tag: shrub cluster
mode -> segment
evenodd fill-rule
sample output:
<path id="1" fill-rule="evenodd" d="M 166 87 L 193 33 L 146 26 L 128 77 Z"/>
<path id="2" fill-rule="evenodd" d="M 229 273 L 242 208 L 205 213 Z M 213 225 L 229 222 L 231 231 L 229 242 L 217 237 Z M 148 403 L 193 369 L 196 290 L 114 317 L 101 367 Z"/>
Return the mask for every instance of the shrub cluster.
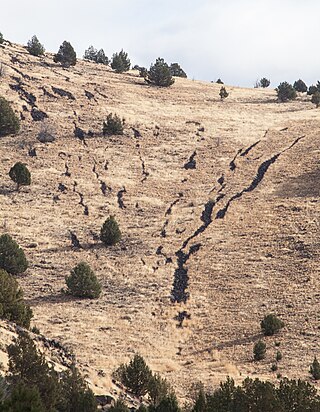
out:
<path id="1" fill-rule="evenodd" d="M 170 72 L 172 76 L 177 77 L 187 78 L 187 74 L 185 72 L 178 63 L 172 63 L 170 66 Z"/>
<path id="2" fill-rule="evenodd" d="M 228 97 L 229 93 L 227 92 L 225 87 L 223 85 L 220 90 L 219 95 L 221 99 L 222 100 L 223 100 Z"/>
<path id="3" fill-rule="evenodd" d="M 284 327 L 284 322 L 281 321 L 276 315 L 270 314 L 265 316 L 263 320 L 261 322 L 261 328 L 265 336 L 271 336 L 280 331 L 280 329 Z"/>

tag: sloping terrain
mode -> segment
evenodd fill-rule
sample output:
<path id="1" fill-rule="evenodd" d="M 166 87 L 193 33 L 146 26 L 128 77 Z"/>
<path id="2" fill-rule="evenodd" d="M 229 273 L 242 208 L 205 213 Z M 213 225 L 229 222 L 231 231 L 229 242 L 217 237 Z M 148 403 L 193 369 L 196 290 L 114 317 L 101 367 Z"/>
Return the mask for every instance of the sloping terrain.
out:
<path id="1" fill-rule="evenodd" d="M 106 393 L 111 387 L 110 373 L 121 362 L 126 361 L 136 352 L 140 352 L 152 368 L 167 377 L 182 396 L 191 382 L 200 380 L 206 384 L 216 384 L 228 375 L 239 381 L 247 375 L 276 379 L 276 373 L 291 377 L 308 378 L 309 363 L 319 352 L 319 190 L 319 113 L 304 95 L 294 102 L 278 104 L 274 90 L 244 89 L 226 86 L 230 96 L 221 103 L 218 85 L 178 78 L 169 90 L 146 86 L 134 71 L 124 74 L 116 74 L 106 67 L 80 60 L 74 68 L 64 69 L 53 63 L 50 55 L 40 59 L 29 55 L 20 45 L 6 46 L 0 48 L 0 58 L 5 72 L 0 81 L 0 94 L 8 99 L 22 119 L 22 130 L 18 136 L 2 138 L 0 142 L 0 218 L 1 232 L 9 232 L 24 249 L 31 264 L 26 274 L 18 279 L 35 314 L 33 322 L 49 339 L 57 339 L 74 352 L 97 393 Z M 103 285 L 102 297 L 95 301 L 74 299 L 61 293 L 66 275 L 80 261 L 89 262 Z M 260 320 L 268 313 L 277 313 L 286 325 L 278 336 L 267 338 L 267 359 L 258 363 L 252 362 L 252 346 L 261 337 Z M 123 234 L 122 242 L 111 248 L 104 248 L 99 241 L 100 226 L 109 215 L 115 215 Z M 32 185 L 17 193 L 8 175 L 9 169 L 17 160 L 26 163 L 32 174 Z M 125 136 L 103 138 L 102 121 L 111 111 L 125 118 Z M 37 134 L 44 128 L 42 118 L 56 138 L 55 142 L 43 144 L 37 141 Z M 276 372 L 270 370 L 278 349 L 284 356 Z"/>

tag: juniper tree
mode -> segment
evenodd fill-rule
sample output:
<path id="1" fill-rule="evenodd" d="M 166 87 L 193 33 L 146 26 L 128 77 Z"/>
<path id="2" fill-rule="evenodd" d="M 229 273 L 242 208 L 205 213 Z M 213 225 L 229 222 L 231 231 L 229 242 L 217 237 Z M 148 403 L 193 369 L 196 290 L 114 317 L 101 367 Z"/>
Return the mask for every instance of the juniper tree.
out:
<path id="1" fill-rule="evenodd" d="M 96 63 L 98 63 L 102 64 L 107 65 L 109 64 L 109 60 L 105 53 L 103 49 L 101 49 L 97 52 L 96 57 Z"/>
<path id="2" fill-rule="evenodd" d="M 111 113 L 107 115 L 107 119 L 103 123 L 103 136 L 119 135 L 123 135 L 123 122 L 117 114 L 113 114 Z"/>
<path id="3" fill-rule="evenodd" d="M 320 92 L 318 91 L 317 91 L 313 94 L 312 95 L 311 102 L 316 105 L 317 109 L 319 107 L 320 103 Z"/>
<path id="4" fill-rule="evenodd" d="M 223 100 L 228 97 L 229 93 L 227 92 L 225 87 L 223 85 L 220 90 L 219 95 L 221 99 L 222 100 Z"/>
<path id="5" fill-rule="evenodd" d="M 119 53 L 114 53 L 112 57 L 111 66 L 111 68 L 117 72 L 118 73 L 122 73 L 128 71 L 130 68 L 131 63 L 127 53 L 122 49 Z"/>
<path id="6" fill-rule="evenodd" d="M 41 56 L 44 54 L 45 50 L 44 46 L 43 46 L 35 35 L 28 41 L 27 45 L 27 49 L 30 54 L 36 56 Z"/>
<path id="7" fill-rule="evenodd" d="M 26 186 L 31 184 L 31 175 L 26 165 L 20 162 L 18 162 L 10 169 L 9 174 L 10 178 L 16 183 L 17 183 L 17 190 L 19 190 L 21 186 Z"/>
<path id="8" fill-rule="evenodd" d="M 304 81 L 300 79 L 296 81 L 295 82 L 293 86 L 294 88 L 297 92 L 307 92 L 308 88 Z"/>
<path id="9" fill-rule="evenodd" d="M 284 327 L 284 322 L 279 319 L 276 315 L 270 314 L 265 316 L 263 320 L 261 322 L 261 328 L 265 336 L 271 336 L 278 332 L 280 329 Z"/>
<path id="10" fill-rule="evenodd" d="M 297 96 L 297 95 L 296 91 L 292 85 L 287 82 L 283 82 L 279 84 L 279 85 L 276 89 L 277 94 L 279 102 L 285 102 L 289 100 L 294 100 Z"/>
<path id="11" fill-rule="evenodd" d="M 172 76 L 178 77 L 187 78 L 187 74 L 185 72 L 178 63 L 172 63 L 170 66 L 170 71 Z"/>
<path id="12" fill-rule="evenodd" d="M 0 268 L 4 269 L 7 272 L 14 275 L 24 273 L 28 267 L 28 262 L 25 256 L 24 252 L 19 246 L 11 237 L 11 236 L 7 234 L 0 235 Z"/>
<path id="13" fill-rule="evenodd" d="M 33 315 L 30 307 L 26 305 L 23 299 L 23 291 L 19 287 L 18 282 L 9 274 L 4 270 L 0 268 L 0 317 L 4 318 L 16 323 L 18 325 L 29 329 L 31 319 Z"/>
<path id="14" fill-rule="evenodd" d="M 66 277 L 66 283 L 68 287 L 67 292 L 68 293 L 76 297 L 87 298 L 94 299 L 99 297 L 101 293 L 101 286 L 95 274 L 88 264 L 84 262 L 81 262 L 73 268 L 69 276 Z"/>
<path id="15" fill-rule="evenodd" d="M 12 134 L 17 134 L 20 128 L 20 122 L 18 117 L 16 116 L 9 103 L 5 98 L 1 97 L 0 98 L 0 137 Z"/>
<path id="16" fill-rule="evenodd" d="M 140 397 L 144 395 L 148 392 L 148 388 L 150 381 L 152 377 L 152 373 L 150 369 L 141 355 L 137 354 L 130 360 L 129 364 L 123 364 L 116 370 L 115 375 L 121 382 L 124 385 L 135 395 Z"/>
<path id="17" fill-rule="evenodd" d="M 3 44 L 4 42 L 3 34 L 0 32 L 0 44 Z"/>
<path id="18" fill-rule="evenodd" d="M 175 81 L 172 77 L 172 75 L 170 69 L 168 65 L 164 60 L 163 58 L 157 58 L 155 64 L 151 64 L 146 80 L 149 84 L 161 87 L 167 87 L 171 86 L 174 82 Z"/>
<path id="19" fill-rule="evenodd" d="M 259 84 L 262 88 L 266 88 L 270 86 L 270 80 L 264 77 L 265 78 L 261 78 L 259 82 Z"/>
<path id="20" fill-rule="evenodd" d="M 84 59 L 92 61 L 96 61 L 97 52 L 97 48 L 96 50 L 91 44 L 91 47 L 90 45 L 86 51 L 85 49 L 84 58 Z"/>
<path id="21" fill-rule="evenodd" d="M 265 357 L 266 349 L 266 345 L 263 341 L 259 340 L 259 341 L 255 343 L 253 350 L 254 358 L 254 360 L 258 361 L 264 359 Z"/>
<path id="22" fill-rule="evenodd" d="M 312 95 L 318 91 L 318 90 L 317 86 L 313 85 L 309 86 L 309 88 L 307 92 L 307 95 Z"/>
<path id="23" fill-rule="evenodd" d="M 314 357 L 314 359 L 310 367 L 310 373 L 315 380 L 320 380 L 320 364 L 316 357 Z"/>
<path id="24" fill-rule="evenodd" d="M 119 228 L 118 224 L 115 219 L 114 216 L 109 216 L 103 224 L 100 234 L 100 238 L 103 243 L 108 246 L 113 245 L 120 241 L 121 237 L 121 232 Z"/>
<path id="25" fill-rule="evenodd" d="M 34 387 L 38 389 L 43 403 L 47 411 L 53 411 L 58 399 L 59 393 L 58 378 L 56 372 L 46 364 L 44 355 L 38 352 L 34 342 L 26 332 L 20 332 L 19 336 L 7 348 L 9 359 L 8 365 L 9 367 L 9 374 L 8 379 L 11 384 L 15 386 L 20 384 L 29 387 Z"/>
<path id="26" fill-rule="evenodd" d="M 41 399 L 40 393 L 37 387 L 27 385 L 23 384 L 18 384 L 13 387 L 9 397 L 5 401 L 2 406 L 0 404 L 0 411 L 15 412 L 46 412 L 46 408 L 45 408 Z"/>
<path id="27" fill-rule="evenodd" d="M 54 55 L 53 59 L 55 63 L 60 63 L 64 67 L 69 67 L 75 65 L 77 60 L 76 57 L 76 53 L 74 49 L 70 43 L 66 41 L 64 41 L 60 47 L 58 53 Z"/>

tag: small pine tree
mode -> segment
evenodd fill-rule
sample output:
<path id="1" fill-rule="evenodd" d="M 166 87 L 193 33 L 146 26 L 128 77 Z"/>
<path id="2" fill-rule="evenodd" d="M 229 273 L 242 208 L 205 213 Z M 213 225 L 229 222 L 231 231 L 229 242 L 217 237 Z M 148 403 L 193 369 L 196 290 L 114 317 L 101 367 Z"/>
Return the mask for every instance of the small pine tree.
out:
<path id="1" fill-rule="evenodd" d="M 317 109 L 319 107 L 320 103 L 320 92 L 318 91 L 317 91 L 313 94 L 312 95 L 311 102 L 316 105 Z"/>
<path id="2" fill-rule="evenodd" d="M 30 307 L 24 303 L 23 298 L 23 291 L 19 288 L 18 283 L 15 279 L 4 270 L 0 269 L 0 317 L 4 318 L 16 323 L 18 325 L 29 329 L 31 319 L 33 315 Z"/>
<path id="3" fill-rule="evenodd" d="M 175 395 L 176 394 L 170 394 L 170 395 L 162 400 L 159 405 L 155 408 L 155 412 L 181 412 L 181 410 L 179 407 L 177 399 Z"/>
<path id="4" fill-rule="evenodd" d="M 115 375 L 121 382 L 124 385 L 135 395 L 139 397 L 145 395 L 148 391 L 149 384 L 152 377 L 152 373 L 150 369 L 141 355 L 137 354 L 130 360 L 129 364 L 125 365 L 123 364 L 116 370 Z"/>
<path id="5" fill-rule="evenodd" d="M 55 63 L 61 63 L 63 67 L 68 67 L 73 66 L 75 65 L 77 60 L 76 57 L 76 53 L 74 49 L 70 43 L 66 41 L 64 41 L 60 47 L 58 53 L 54 55 L 53 59 Z"/>
<path id="6" fill-rule="evenodd" d="M 259 82 L 259 84 L 262 88 L 266 88 L 270 86 L 270 80 L 266 78 L 261 78 Z"/>
<path id="7" fill-rule="evenodd" d="M 278 362 L 282 360 L 282 353 L 279 351 L 277 351 L 276 356 L 276 361 Z"/>
<path id="8" fill-rule="evenodd" d="M 308 88 L 304 81 L 300 79 L 296 81 L 295 82 L 293 86 L 294 88 L 297 92 L 303 92 L 301 93 L 307 92 Z"/>
<path id="9" fill-rule="evenodd" d="M 58 380 L 56 372 L 47 365 L 44 355 L 38 352 L 34 342 L 26 332 L 20 332 L 19 336 L 7 348 L 9 360 L 8 364 L 9 368 L 9 374 L 8 379 L 10 384 L 16 385 L 21 384 L 28 387 L 34 387 L 38 389 L 43 403 L 46 408 L 46 410 L 53 411 L 59 395 Z"/>
<path id="10" fill-rule="evenodd" d="M 168 396 L 171 391 L 172 393 L 172 391 L 169 384 L 166 379 L 162 378 L 159 374 L 154 374 L 150 379 L 148 386 L 148 394 L 152 403 L 153 406 L 158 406 L 162 400 Z"/>
<path id="11" fill-rule="evenodd" d="M 70 369 L 62 373 L 60 381 L 61 398 L 59 402 L 58 409 L 60 411 L 93 412 L 97 411 L 97 403 L 94 394 L 77 369 L 73 364 Z"/>
<path id="12" fill-rule="evenodd" d="M 224 83 L 219 77 L 216 82 L 218 84 L 224 84 Z"/>
<path id="13" fill-rule="evenodd" d="M 118 224 L 115 219 L 114 216 L 109 216 L 103 224 L 100 234 L 100 238 L 103 243 L 108 246 L 113 245 L 117 243 L 121 240 L 121 232 L 119 228 Z"/>
<path id="14" fill-rule="evenodd" d="M 95 49 L 91 44 L 91 47 L 90 45 L 86 51 L 85 49 L 84 58 L 84 59 L 92 61 L 96 61 L 97 53 L 97 49 Z"/>
<path id="15" fill-rule="evenodd" d="M 99 297 L 101 293 L 101 286 L 95 274 L 87 263 L 82 262 L 75 266 L 72 270 L 70 276 L 66 276 L 66 283 L 68 287 L 67 293 L 68 293 L 76 297 L 87 298 L 94 299 Z"/>
<path id="16" fill-rule="evenodd" d="M 139 76 L 145 78 L 147 78 L 148 74 L 148 70 L 144 67 L 139 67 Z"/>
<path id="17" fill-rule="evenodd" d="M 17 384 L 13 389 L 8 399 L 6 399 L 3 405 L 3 409 L 0 408 L 1 411 L 16 412 L 45 412 L 46 410 L 41 399 L 39 391 L 37 387 L 21 384 Z"/>
<path id="18" fill-rule="evenodd" d="M 292 85 L 286 82 L 283 82 L 279 84 L 279 85 L 276 89 L 278 100 L 281 102 L 285 102 L 289 100 L 294 100 L 297 96 L 297 95 L 296 91 Z"/>
<path id="19" fill-rule="evenodd" d="M 23 250 L 19 246 L 11 237 L 11 236 L 7 234 L 0 235 L 0 268 L 4 269 L 7 272 L 14 275 L 24 273 L 28 267 L 28 263 Z"/>
<path id="20" fill-rule="evenodd" d="M 10 178 L 16 183 L 17 183 L 17 190 L 19 190 L 21 186 L 26 186 L 31 184 L 31 175 L 26 165 L 20 162 L 18 162 L 10 169 L 9 174 Z"/>
<path id="21" fill-rule="evenodd" d="M 3 34 L 0 32 L 0 44 L 3 44 L 4 42 Z"/>
<path id="22" fill-rule="evenodd" d="M 256 342 L 253 348 L 254 360 L 259 361 L 265 358 L 266 350 L 266 345 L 263 341 L 259 340 L 260 341 Z"/>
<path id="23" fill-rule="evenodd" d="M 149 84 L 161 87 L 167 87 L 171 86 L 174 82 L 175 81 L 172 77 L 172 75 L 170 69 L 168 65 L 164 60 L 163 58 L 157 58 L 155 64 L 151 64 L 148 74 L 145 80 Z"/>
<path id="24" fill-rule="evenodd" d="M 229 93 L 226 90 L 224 86 L 222 86 L 219 93 L 221 100 L 223 100 L 228 97 Z"/>
<path id="25" fill-rule="evenodd" d="M 109 64 L 109 60 L 105 53 L 103 49 L 101 49 L 97 52 L 96 59 L 96 63 L 107 65 Z"/>
<path id="26" fill-rule="evenodd" d="M 17 116 L 16 116 L 9 103 L 5 98 L 1 97 L 0 98 L 0 137 L 18 133 L 20 128 L 20 122 Z"/>
<path id="27" fill-rule="evenodd" d="M 123 122 L 117 114 L 113 115 L 111 112 L 110 115 L 109 113 L 105 122 L 103 122 L 103 136 L 119 135 L 123 135 Z"/>
<path id="28" fill-rule="evenodd" d="M 320 364 L 316 357 L 314 357 L 314 359 L 310 367 L 310 373 L 315 380 L 320 380 Z"/>
<path id="29" fill-rule="evenodd" d="M 34 35 L 28 42 L 27 45 L 27 49 L 30 54 L 34 56 L 40 56 L 44 55 L 45 49 L 43 45 L 39 42 L 38 38 Z"/>
<path id="30" fill-rule="evenodd" d="M 117 72 L 118 73 L 122 73 L 128 71 L 130 68 L 131 63 L 127 53 L 123 51 L 123 49 L 118 53 L 114 53 L 112 57 L 111 66 L 111 68 Z"/>
<path id="31" fill-rule="evenodd" d="M 318 90 L 317 86 L 313 85 L 309 86 L 309 88 L 307 92 L 307 95 L 312 95 L 318 91 Z"/>
<path id="32" fill-rule="evenodd" d="M 170 71 L 172 76 L 178 77 L 187 78 L 187 74 L 185 72 L 178 63 L 172 63 L 170 66 Z"/>
<path id="33" fill-rule="evenodd" d="M 263 320 L 261 322 L 261 328 L 265 336 L 271 336 L 278 332 L 280 329 L 284 327 L 284 323 L 276 316 L 272 314 L 270 314 L 265 316 Z"/>

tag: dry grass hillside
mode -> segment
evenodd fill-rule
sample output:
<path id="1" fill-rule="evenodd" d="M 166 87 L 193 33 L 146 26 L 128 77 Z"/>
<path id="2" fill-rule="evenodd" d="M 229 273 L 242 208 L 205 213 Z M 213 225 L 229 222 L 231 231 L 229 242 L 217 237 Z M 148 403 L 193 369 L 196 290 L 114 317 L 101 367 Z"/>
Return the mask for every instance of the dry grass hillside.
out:
<path id="1" fill-rule="evenodd" d="M 31 264 L 19 281 L 34 312 L 33 322 L 47 338 L 59 340 L 76 354 L 96 393 L 107 393 L 110 388 L 110 373 L 121 362 L 126 361 L 136 352 L 141 353 L 153 369 L 169 379 L 182 397 L 191 382 L 200 380 L 208 385 L 216 385 L 228 375 L 239 381 L 248 375 L 276 380 L 276 374 L 307 379 L 310 363 L 315 355 L 320 356 L 319 273 L 320 113 L 304 95 L 294 102 L 278 104 L 274 90 L 248 89 L 226 86 L 230 96 L 222 103 L 219 98 L 219 85 L 179 78 L 170 89 L 153 88 L 145 84 L 135 71 L 118 75 L 107 67 L 79 60 L 74 68 L 64 69 L 53 63 L 51 55 L 39 59 L 30 55 L 22 46 L 6 45 L 0 49 L 4 72 L 0 80 L 0 95 L 8 99 L 23 120 L 20 135 L 0 139 L 0 230 L 11 234 L 24 249 Z M 65 277 L 79 261 L 89 262 L 103 285 L 103 294 L 99 300 L 79 300 L 61 294 Z M 268 347 L 266 360 L 258 363 L 252 361 L 252 345 L 261 337 L 260 320 L 268 313 L 278 314 L 286 325 L 279 335 L 265 339 Z M 101 225 L 109 215 L 115 215 L 124 236 L 120 244 L 110 248 L 103 247 L 98 239 Z M 26 163 L 32 174 L 32 185 L 17 193 L 8 175 L 9 169 L 17 160 Z M 103 138 L 102 121 L 111 111 L 125 118 L 125 136 Z M 36 139 L 43 122 L 32 119 L 39 109 L 47 115 L 45 122 L 56 137 L 55 142 L 43 144 Z M 270 372 L 277 349 L 283 353 L 278 372 Z M 81 140 L 74 136 L 75 126 L 94 135 Z M 72 247 L 71 232 L 80 241 L 81 248 Z M 185 318 L 180 328 L 176 316 L 184 312 Z M 59 88 L 68 93 L 63 97 Z"/>

